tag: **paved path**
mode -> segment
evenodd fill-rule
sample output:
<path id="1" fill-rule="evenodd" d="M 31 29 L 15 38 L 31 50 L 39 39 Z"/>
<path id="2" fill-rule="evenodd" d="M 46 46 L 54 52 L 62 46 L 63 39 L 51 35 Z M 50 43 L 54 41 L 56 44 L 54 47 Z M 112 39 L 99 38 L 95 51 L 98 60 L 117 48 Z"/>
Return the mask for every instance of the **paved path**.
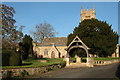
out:
<path id="1" fill-rule="evenodd" d="M 117 70 L 118 64 L 118 63 L 109 65 L 101 66 L 96 66 L 92 68 L 85 67 L 77 68 L 65 68 L 53 71 L 48 72 L 41 75 L 37 74 L 39 75 L 32 76 L 32 78 L 42 78 L 40 77 L 45 78 L 116 78 L 115 74 Z"/>

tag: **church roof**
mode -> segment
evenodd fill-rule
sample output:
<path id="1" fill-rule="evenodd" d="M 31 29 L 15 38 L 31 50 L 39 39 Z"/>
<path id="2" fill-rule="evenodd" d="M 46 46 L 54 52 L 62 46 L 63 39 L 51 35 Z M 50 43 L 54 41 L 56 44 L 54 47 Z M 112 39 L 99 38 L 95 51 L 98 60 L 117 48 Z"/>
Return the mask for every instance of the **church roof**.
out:
<path id="1" fill-rule="evenodd" d="M 67 44 L 67 37 L 57 37 L 53 38 L 45 38 L 41 44 L 38 46 L 50 46 L 54 44 L 56 46 L 66 46 Z"/>

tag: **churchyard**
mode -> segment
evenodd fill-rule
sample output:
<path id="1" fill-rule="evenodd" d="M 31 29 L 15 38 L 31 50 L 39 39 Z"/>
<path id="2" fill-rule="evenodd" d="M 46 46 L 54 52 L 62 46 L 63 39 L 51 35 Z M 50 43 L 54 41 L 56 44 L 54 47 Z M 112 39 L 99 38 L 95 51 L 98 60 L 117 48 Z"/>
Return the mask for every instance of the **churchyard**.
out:
<path id="1" fill-rule="evenodd" d="M 18 66 L 2 66 L 3 70 L 5 68 L 23 68 L 28 67 L 26 68 L 31 67 L 37 67 L 50 65 L 55 64 L 60 64 L 63 60 L 60 58 L 51 59 L 45 58 L 38 58 L 36 59 L 28 59 L 24 61 L 22 61 L 22 65 Z"/>

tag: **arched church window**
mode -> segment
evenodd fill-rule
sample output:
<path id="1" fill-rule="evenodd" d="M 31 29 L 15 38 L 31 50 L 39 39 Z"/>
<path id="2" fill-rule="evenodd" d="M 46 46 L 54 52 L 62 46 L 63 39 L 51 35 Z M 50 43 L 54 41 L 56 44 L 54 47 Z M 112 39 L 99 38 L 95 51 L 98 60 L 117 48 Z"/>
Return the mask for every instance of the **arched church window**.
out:
<path id="1" fill-rule="evenodd" d="M 46 49 L 45 48 L 44 55 L 48 55 L 48 50 Z"/>

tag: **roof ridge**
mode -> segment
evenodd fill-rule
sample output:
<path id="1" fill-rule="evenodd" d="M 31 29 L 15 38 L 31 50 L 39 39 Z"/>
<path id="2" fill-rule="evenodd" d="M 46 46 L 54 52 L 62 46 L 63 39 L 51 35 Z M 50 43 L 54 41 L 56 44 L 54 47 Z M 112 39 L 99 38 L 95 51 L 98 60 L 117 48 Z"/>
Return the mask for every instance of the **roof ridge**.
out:
<path id="1" fill-rule="evenodd" d="M 51 38 L 44 38 L 41 45 L 51 45 L 49 44 L 54 43 L 56 45 L 66 45 L 67 43 L 67 37 L 55 37 Z"/>
<path id="2" fill-rule="evenodd" d="M 66 37 L 50 37 L 53 38 L 68 38 Z M 45 38 L 43 39 L 47 39 L 49 38 Z"/>

